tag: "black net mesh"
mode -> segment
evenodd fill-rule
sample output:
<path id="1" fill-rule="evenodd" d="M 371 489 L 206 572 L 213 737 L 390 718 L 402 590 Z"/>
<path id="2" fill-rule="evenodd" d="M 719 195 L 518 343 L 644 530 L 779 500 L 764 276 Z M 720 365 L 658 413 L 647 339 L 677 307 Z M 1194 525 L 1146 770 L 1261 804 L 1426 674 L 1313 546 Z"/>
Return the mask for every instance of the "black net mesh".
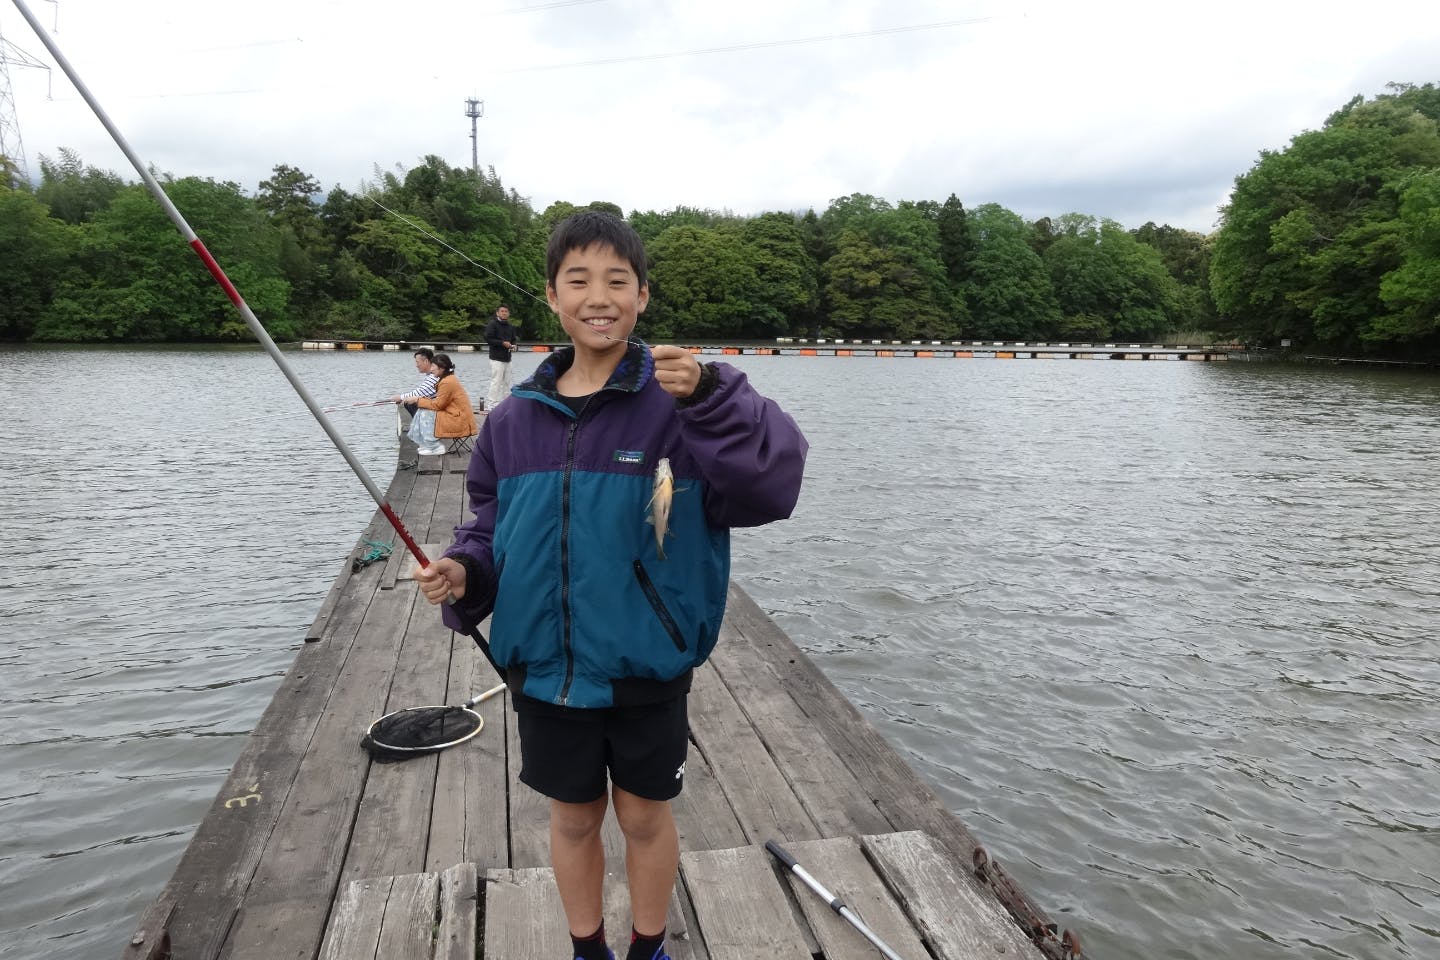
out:
<path id="1" fill-rule="evenodd" d="M 475 735 L 484 723 L 477 713 L 460 706 L 427 706 L 398 711 L 375 721 L 360 743 L 375 759 L 387 761 L 402 760 L 424 755 L 464 741 Z"/>

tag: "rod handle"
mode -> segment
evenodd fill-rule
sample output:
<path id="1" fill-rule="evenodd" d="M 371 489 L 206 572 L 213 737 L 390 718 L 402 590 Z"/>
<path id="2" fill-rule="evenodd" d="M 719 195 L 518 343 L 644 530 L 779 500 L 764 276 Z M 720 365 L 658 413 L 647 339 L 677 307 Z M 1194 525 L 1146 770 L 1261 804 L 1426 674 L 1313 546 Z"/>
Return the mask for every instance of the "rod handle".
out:
<path id="1" fill-rule="evenodd" d="M 765 843 L 766 850 L 778 859 L 789 869 L 794 870 L 798 865 L 797 860 L 777 842 L 773 840 L 767 840 Z"/>

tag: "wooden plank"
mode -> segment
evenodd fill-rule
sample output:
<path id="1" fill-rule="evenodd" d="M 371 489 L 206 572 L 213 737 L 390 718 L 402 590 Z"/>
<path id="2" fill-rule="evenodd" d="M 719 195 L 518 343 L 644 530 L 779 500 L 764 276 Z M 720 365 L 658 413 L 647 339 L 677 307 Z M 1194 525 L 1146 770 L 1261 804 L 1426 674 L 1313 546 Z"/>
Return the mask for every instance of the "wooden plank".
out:
<path id="1" fill-rule="evenodd" d="M 363 960 L 376 957 L 384 914 L 385 905 L 389 898 L 393 877 L 377 877 L 351 883 L 344 888 L 335 904 L 320 953 L 320 960 Z"/>
<path id="2" fill-rule="evenodd" d="M 168 896 L 162 896 L 145 911 L 122 954 L 121 960 L 167 960 L 171 955 L 171 939 L 167 929 L 175 909 L 175 901 Z"/>
<path id="3" fill-rule="evenodd" d="M 804 841 L 786 845 L 786 849 L 811 876 L 843 901 L 847 907 L 899 956 L 925 960 L 929 955 L 911 920 L 867 859 L 859 841 L 851 836 L 813 841 Z M 876 960 L 876 948 L 851 924 L 832 910 L 827 903 L 790 871 L 786 870 L 784 874 L 809 926 L 816 936 L 826 960 Z"/>
<path id="4" fill-rule="evenodd" d="M 476 960 L 478 899 L 476 865 L 472 863 L 458 863 L 444 871 L 441 877 L 440 900 L 440 921 L 435 943 L 434 960 Z"/>
<path id="5" fill-rule="evenodd" d="M 429 870 L 438 870 L 462 861 L 477 864 L 480 870 L 511 865 L 508 827 L 507 728 L 513 719 L 505 694 L 476 707 L 486 725 L 473 741 L 440 754 L 426 863 Z M 498 677 L 469 635 L 450 634 L 451 654 L 446 703 L 463 703 L 498 682 Z M 441 477 L 431 522 L 425 533 L 427 543 L 436 545 L 430 556 L 438 556 L 449 543 L 458 518 L 467 514 L 463 473 L 448 472 Z M 482 633 L 489 630 L 488 621 L 479 625 Z"/>
<path id="6" fill-rule="evenodd" d="M 430 754 L 399 762 L 374 763 L 364 783 L 363 795 L 349 838 L 341 881 L 371 876 L 408 874 L 423 871 L 427 865 L 427 850 L 439 755 Z M 389 695 L 380 714 L 407 707 L 443 704 L 450 657 L 450 632 L 439 622 L 437 614 L 412 585 L 387 595 L 411 604 L 405 630 L 398 643 L 399 655 L 390 676 L 376 677 L 379 684 L 389 683 Z M 362 763 L 364 754 L 351 757 L 351 762 Z"/>
<path id="7" fill-rule="evenodd" d="M 569 929 L 552 871 L 549 867 L 489 870 L 486 874 L 484 960 L 529 960 L 546 957 L 563 957 L 571 947 Z M 667 920 L 666 950 L 672 960 L 710 960 L 709 952 L 690 926 L 678 883 L 672 895 Z M 609 943 L 623 957 L 631 928 L 628 888 L 613 875 L 607 877 L 603 905 L 603 915 Z"/>
<path id="8" fill-rule="evenodd" d="M 374 764 L 365 782 L 364 793 L 350 834 L 341 882 L 371 876 L 412 874 L 425 869 L 429 827 L 439 755 L 430 754 L 401 762 Z M 388 673 L 377 676 L 376 682 L 390 691 L 380 714 L 407 707 L 443 704 L 450 659 L 449 632 L 440 621 L 439 615 L 410 582 L 390 594 L 409 605 L 403 629 L 392 638 L 377 638 L 383 645 L 400 650 Z M 400 520 L 411 530 L 427 531 L 432 521 L 439 484 L 437 477 L 419 477 Z"/>
<path id="9" fill-rule="evenodd" d="M 839 836 L 889 832 L 893 826 L 870 799 L 843 758 L 837 754 L 782 685 L 769 663 L 748 654 L 747 644 L 738 641 L 735 629 L 722 625 L 721 637 L 711 658 L 714 668 L 764 743 L 768 751 L 823 836 Z"/>
<path id="10" fill-rule="evenodd" d="M 760 739 L 718 675 L 712 670 L 697 670 L 690 697 L 691 730 L 697 747 L 707 760 L 749 841 L 819 839 L 819 832 Z"/>
<path id="11" fill-rule="evenodd" d="M 544 867 L 550 863 L 549 846 L 549 822 L 550 800 L 519 780 L 521 761 L 519 740 L 513 710 L 507 716 L 506 732 L 507 749 L 508 812 L 511 867 L 528 868 Z"/>
<path id="12" fill-rule="evenodd" d="M 671 803 L 682 850 L 725 849 L 744 845 L 748 842 L 743 829 L 702 752 L 692 744 L 686 759 L 686 771 L 682 793 Z"/>
<path id="13" fill-rule="evenodd" d="M 517 869 L 487 870 L 485 888 L 485 920 L 483 957 L 487 960 L 534 960 L 564 957 L 572 947 L 562 905 L 549 868 L 532 867 Z"/>
<path id="14" fill-rule="evenodd" d="M 375 592 L 354 646 L 333 686 L 327 708 L 316 729 L 313 749 L 304 757 L 269 842 L 262 855 L 251 888 L 221 956 L 236 958 L 309 960 L 317 950 L 331 899 L 335 894 L 351 828 L 369 767 L 357 743 L 367 724 L 383 711 L 386 682 L 395 669 L 396 648 L 392 639 L 402 631 L 413 598 L 398 591 Z"/>
<path id="15" fill-rule="evenodd" d="M 682 853 L 680 873 L 695 910 L 696 920 L 711 960 L 813 960 L 805 936 L 795 922 L 788 899 L 761 847 L 750 846 L 718 851 L 693 851 Z"/>
<path id="16" fill-rule="evenodd" d="M 1026 958 L 1041 958 L 1041 953 L 992 897 L 976 891 L 966 880 L 970 871 L 957 863 L 952 853 L 926 834 L 916 831 L 863 837 L 863 843 L 881 877 L 897 894 L 938 960 L 970 960 L 975 957 L 1005 955 Z"/>
<path id="17" fill-rule="evenodd" d="M 485 724 L 473 740 L 439 753 L 425 869 L 435 871 L 459 863 L 473 863 L 483 870 L 510 865 L 507 805 L 507 727 L 513 716 L 507 705 L 507 695 L 502 694 L 476 707 Z M 496 674 L 468 636 L 453 633 L 449 683 L 445 698 L 446 703 L 463 703 L 498 682 Z"/>
<path id="18" fill-rule="evenodd" d="M 389 898 L 386 902 L 380 937 L 376 953 L 377 960 L 389 958 L 432 958 L 434 946 L 434 926 L 440 886 L 440 875 L 432 873 L 422 873 L 394 877 Z"/>

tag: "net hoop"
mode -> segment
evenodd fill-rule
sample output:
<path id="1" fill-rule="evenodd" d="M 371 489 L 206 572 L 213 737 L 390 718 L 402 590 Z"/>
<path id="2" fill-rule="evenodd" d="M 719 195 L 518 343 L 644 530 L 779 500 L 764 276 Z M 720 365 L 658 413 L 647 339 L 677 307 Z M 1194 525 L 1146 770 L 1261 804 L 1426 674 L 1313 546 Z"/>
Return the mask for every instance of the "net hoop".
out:
<path id="1" fill-rule="evenodd" d="M 465 742 L 476 736 L 484 728 L 484 718 L 468 707 L 458 707 L 450 705 L 429 705 L 401 709 L 382 716 L 371 724 L 366 733 L 366 739 L 382 750 L 397 754 L 416 755 L 442 750 Z M 474 728 L 458 737 L 441 743 L 431 743 L 416 747 L 398 746 L 386 743 L 376 736 L 377 729 L 389 719 L 406 714 L 412 714 L 433 710 L 454 710 L 473 718 Z"/>

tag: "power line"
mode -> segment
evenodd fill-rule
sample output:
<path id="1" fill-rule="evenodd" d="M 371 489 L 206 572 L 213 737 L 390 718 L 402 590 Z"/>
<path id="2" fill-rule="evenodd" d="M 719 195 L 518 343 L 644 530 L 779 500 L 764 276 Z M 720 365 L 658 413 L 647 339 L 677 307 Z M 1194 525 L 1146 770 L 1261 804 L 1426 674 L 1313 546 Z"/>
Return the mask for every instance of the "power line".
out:
<path id="1" fill-rule="evenodd" d="M 495 72 L 510 74 L 595 66 L 602 66 L 636 62 L 644 62 L 790 46 L 795 46 L 949 28 L 972 25 L 989 21 L 992 17 L 981 17 L 836 34 L 770 41 L 762 41 L 719 47 L 583 61 L 578 61 L 514 68 Z"/>

